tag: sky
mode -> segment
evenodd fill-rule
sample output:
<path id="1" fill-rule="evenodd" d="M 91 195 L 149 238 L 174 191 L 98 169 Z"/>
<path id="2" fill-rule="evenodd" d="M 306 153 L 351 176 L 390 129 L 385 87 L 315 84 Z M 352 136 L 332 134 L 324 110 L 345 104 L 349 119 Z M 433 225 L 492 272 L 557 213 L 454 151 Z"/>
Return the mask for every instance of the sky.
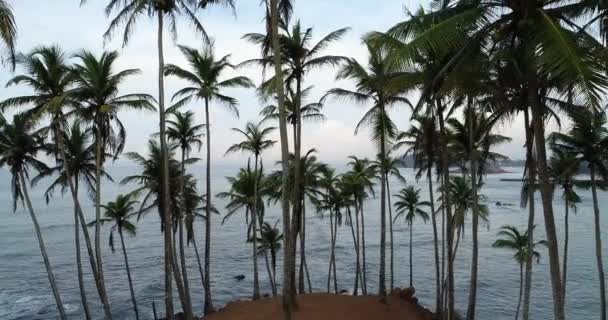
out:
<path id="1" fill-rule="evenodd" d="M 81 7 L 78 0 L 8 0 L 14 11 L 18 26 L 17 51 L 26 52 L 39 45 L 59 45 L 70 54 L 85 48 L 99 54 L 105 50 L 117 50 L 120 54 L 116 70 L 135 68 L 142 70 L 140 74 L 127 80 L 121 90 L 121 94 L 148 93 L 157 97 L 157 40 L 155 20 L 143 17 L 137 26 L 127 46 L 123 47 L 121 33 L 116 33 L 114 39 L 104 43 L 102 36 L 111 20 L 103 13 L 107 0 L 88 0 L 87 4 Z M 303 26 L 313 28 L 313 43 L 334 30 L 346 27 L 351 28 L 342 40 L 332 43 L 323 53 L 352 57 L 364 64 L 366 60 L 366 50 L 361 41 L 361 36 L 370 31 L 383 31 L 406 18 L 406 9 L 414 10 L 419 6 L 428 6 L 425 0 L 388 0 L 374 1 L 352 0 L 297 0 L 293 20 L 300 20 Z M 316 149 L 320 160 L 332 163 L 345 163 L 347 156 L 372 157 L 377 153 L 368 132 L 364 130 L 355 135 L 354 128 L 369 106 L 362 106 L 343 101 L 328 101 L 322 109 L 328 120 L 321 123 L 305 123 L 303 129 L 303 150 Z M 237 0 L 236 16 L 226 8 L 211 8 L 200 13 L 199 17 L 207 32 L 214 40 L 217 57 L 230 54 L 230 61 L 235 64 L 260 56 L 259 48 L 242 39 L 243 34 L 251 32 L 264 33 L 263 10 L 259 0 Z M 259 122 L 259 113 L 264 104 L 257 97 L 253 89 L 228 90 L 224 93 L 239 100 L 240 117 L 236 118 L 221 105 L 211 105 L 211 151 L 213 164 L 241 165 L 246 157 L 241 154 L 225 155 L 226 148 L 241 139 L 231 128 L 243 128 L 248 121 Z M 145 153 L 148 137 L 159 130 L 157 113 L 123 112 L 119 116 L 127 128 L 126 151 Z M 178 24 L 178 37 L 175 41 L 165 32 L 165 62 L 185 66 L 185 61 L 175 44 L 202 48 L 203 40 L 192 32 L 187 23 Z M 336 69 L 328 68 L 309 73 L 305 80 L 305 86 L 313 86 L 310 101 L 316 101 L 328 90 L 335 87 L 353 89 L 351 81 L 335 81 Z M 523 123 L 517 120 L 498 129 L 499 133 L 513 137 L 513 142 L 499 147 L 495 150 L 514 159 L 523 158 Z M 225 77 L 244 75 L 250 77 L 257 85 L 265 78 L 261 69 L 253 67 L 226 72 Z M 400 130 L 407 130 L 411 113 L 405 105 L 390 111 Z M 31 93 L 27 87 L 0 88 L 0 99 Z M 167 106 L 170 97 L 185 84 L 174 78 L 166 78 Z M 204 110 L 202 102 L 193 102 L 185 108 L 195 111 L 197 123 L 204 123 Z M 6 67 L 0 69 L 0 83 L 5 84 L 14 74 Z M 278 145 L 264 154 L 264 158 L 272 161 L 280 158 Z M 414 92 L 409 98 L 415 102 L 417 97 Z M 202 153 L 197 152 L 193 155 L 201 157 Z"/>

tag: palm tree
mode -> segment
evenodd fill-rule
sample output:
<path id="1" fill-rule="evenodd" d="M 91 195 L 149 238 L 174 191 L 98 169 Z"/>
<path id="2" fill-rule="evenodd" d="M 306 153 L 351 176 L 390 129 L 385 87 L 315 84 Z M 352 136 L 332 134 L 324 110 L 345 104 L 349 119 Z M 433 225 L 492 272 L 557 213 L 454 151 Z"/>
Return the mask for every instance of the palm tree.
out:
<path id="1" fill-rule="evenodd" d="M 265 137 L 277 128 L 271 127 L 262 129 L 260 125 L 248 122 L 244 131 L 237 128 L 233 128 L 234 131 L 239 133 L 243 136 L 245 140 L 237 144 L 232 145 L 227 151 L 226 153 L 230 153 L 238 151 L 252 153 L 254 157 L 254 172 L 258 172 L 258 162 L 261 162 L 260 156 L 263 151 L 272 147 L 276 142 Z M 255 181 L 252 210 L 251 214 L 252 218 L 252 223 L 254 227 L 253 244 L 256 248 L 257 234 L 256 230 L 259 217 L 257 211 L 257 195 L 259 187 L 259 181 Z M 254 254 L 254 288 L 253 299 L 256 300 L 260 298 L 259 288 L 257 256 L 258 255 Z M 259 223 L 263 223 L 260 219 Z"/>
<path id="2" fill-rule="evenodd" d="M 473 2 L 467 1 L 444 2 L 440 11 L 421 15 L 410 21 L 398 24 L 388 32 L 393 39 L 407 41 L 394 47 L 399 64 L 411 66 L 421 51 L 433 50 L 439 53 L 456 52 L 433 79 L 434 88 L 439 80 L 473 48 L 482 44 L 487 47 L 496 48 L 499 56 L 501 47 L 520 50 L 520 69 L 526 85 L 519 88 L 520 92 L 527 93 L 524 100 L 532 109 L 538 171 L 548 243 L 555 319 L 560 320 L 565 318 L 564 314 L 558 244 L 551 199 L 552 195 L 547 162 L 544 123 L 546 108 L 540 97 L 541 82 L 544 76 L 551 73 L 552 81 L 560 83 L 561 88 L 571 88 L 573 93 L 591 107 L 599 106 L 601 93 L 608 85 L 605 76 L 601 76 L 601 63 L 595 54 L 603 49 L 600 43 L 573 22 L 587 14 L 597 4 L 583 3 L 572 4 L 567 0 L 549 1 L 499 1 L 485 0 Z M 424 25 L 423 32 L 414 32 L 413 24 L 422 21 Z M 508 14 L 494 14 L 497 12 L 508 12 Z M 566 58 L 562 52 L 570 52 Z M 392 44 L 396 41 L 382 41 Z M 589 78 L 590 74 L 598 75 Z"/>
<path id="3" fill-rule="evenodd" d="M 324 191 L 321 199 L 317 204 L 317 210 L 320 212 L 328 211 L 330 223 L 330 240 L 331 244 L 330 249 L 330 260 L 328 269 L 327 288 L 327 293 L 330 293 L 332 274 L 334 275 L 334 293 L 338 294 L 335 251 L 337 235 L 337 230 L 338 222 L 341 222 L 341 217 L 340 208 L 341 210 L 340 198 L 336 189 L 336 186 L 339 182 L 340 177 L 336 174 L 334 169 L 326 166 L 319 176 L 319 184 Z"/>
<path id="4" fill-rule="evenodd" d="M 554 184 L 563 190 L 562 197 L 564 201 L 564 211 L 565 209 L 564 221 L 563 266 L 562 264 L 563 276 L 563 287 L 564 303 L 566 303 L 566 294 L 567 274 L 569 239 L 569 212 L 572 208 L 576 214 L 577 204 L 582 201 L 574 189 L 576 184 L 575 177 L 579 173 L 580 163 L 575 154 L 568 153 L 564 152 L 559 149 L 552 150 L 552 155 L 549 161 L 549 166 Z"/>
<path id="5" fill-rule="evenodd" d="M 413 223 L 416 218 L 421 218 L 426 223 L 429 219 L 429 214 L 422 207 L 430 207 L 430 202 L 426 201 L 421 201 L 420 196 L 420 189 L 415 189 L 412 185 L 403 189 L 397 194 L 394 196 L 398 199 L 395 203 L 395 207 L 397 215 L 395 217 L 395 221 L 402 215 L 404 215 L 409 227 L 410 238 L 409 249 L 409 265 L 410 269 L 409 286 L 413 288 L 413 257 L 412 253 L 413 241 Z"/>
<path id="6" fill-rule="evenodd" d="M 566 134 L 557 132 L 552 134 L 549 139 L 552 149 L 560 151 L 571 156 L 576 157 L 578 164 L 576 162 L 572 165 L 577 166 L 583 161 L 587 163 L 590 171 L 592 193 L 594 209 L 595 238 L 596 254 L 600 288 L 600 297 L 601 319 L 606 319 L 606 303 L 605 282 L 602 255 L 602 247 L 600 217 L 600 210 L 597 195 L 597 190 L 598 184 L 597 177 L 598 173 L 605 182 L 608 177 L 608 167 L 606 167 L 606 154 L 608 151 L 608 132 L 606 115 L 602 112 L 595 112 L 583 110 L 571 114 L 573 124 Z"/>
<path id="7" fill-rule="evenodd" d="M 149 94 L 139 94 L 119 95 L 120 87 L 128 77 L 138 74 L 140 70 L 134 69 L 128 69 L 114 73 L 116 61 L 119 56 L 117 51 L 105 52 L 97 58 L 92 52 L 84 50 L 74 56 L 79 60 L 73 67 L 75 88 L 72 93 L 74 97 L 82 106 L 77 112 L 85 119 L 92 123 L 95 142 L 95 211 L 96 220 L 95 229 L 95 252 L 98 274 L 103 283 L 104 279 L 100 236 L 101 202 L 101 178 L 103 166 L 106 159 L 106 154 L 112 154 L 115 160 L 123 149 L 126 137 L 126 132 L 123 125 L 118 117 L 118 111 L 126 109 L 155 111 L 152 104 L 154 100 Z"/>
<path id="8" fill-rule="evenodd" d="M 33 106 L 27 112 L 34 122 L 47 115 L 51 118 L 49 129 L 56 146 L 55 150 L 57 162 L 63 162 L 64 170 L 68 176 L 66 180 L 73 199 L 75 209 L 78 213 L 88 253 L 89 259 L 97 290 L 104 308 L 104 316 L 111 320 L 112 316 L 104 282 L 98 271 L 95 253 L 93 251 L 82 208 L 69 169 L 67 168 L 68 162 L 62 160 L 66 159 L 64 141 L 64 129 L 68 112 L 80 103 L 70 94 L 76 75 L 68 65 L 66 55 L 57 45 L 50 47 L 37 47 L 27 54 L 20 54 L 17 58 L 17 64 L 21 65 L 26 73 L 12 78 L 6 86 L 25 84 L 32 88 L 34 93 L 29 95 L 10 98 L 0 103 L 0 110 L 4 111 L 8 108 L 27 106 Z"/>
<path id="9" fill-rule="evenodd" d="M 337 88 L 329 90 L 323 100 L 328 97 L 333 97 L 351 100 L 362 104 L 371 102 L 372 106 L 365 114 L 356 127 L 355 134 L 364 126 L 371 126 L 372 141 L 376 141 L 380 159 L 385 159 L 396 135 L 396 126 L 387 114 L 387 109 L 401 103 L 410 104 L 408 100 L 401 96 L 401 91 L 398 84 L 402 79 L 403 74 L 396 71 L 393 65 L 388 61 L 385 53 L 369 43 L 365 43 L 369 53 L 368 67 L 367 69 L 354 59 L 350 59 L 340 70 L 336 79 L 349 79 L 356 82 L 356 91 Z M 387 198 L 386 181 L 386 172 L 381 172 L 381 225 L 380 248 L 379 295 L 384 297 L 386 293 L 386 285 L 385 281 L 386 275 L 385 259 L 386 243 L 386 202 Z"/>
<path id="10" fill-rule="evenodd" d="M 438 135 L 436 121 L 435 117 L 420 115 L 414 115 L 412 119 L 416 124 L 411 126 L 409 130 L 398 134 L 394 148 L 395 151 L 407 146 L 404 156 L 412 155 L 414 159 L 414 168 L 417 170 L 416 175 L 417 180 L 426 175 L 430 200 L 431 218 L 433 229 L 433 234 L 435 257 L 436 295 L 436 311 L 440 314 L 442 304 L 441 283 L 444 273 L 444 247 L 443 239 L 445 238 L 444 229 L 445 221 L 442 221 L 442 267 L 440 271 L 439 245 L 434 196 L 435 190 L 433 186 L 433 169 L 437 163 L 438 145 Z"/>
<path id="11" fill-rule="evenodd" d="M 294 277 L 295 273 L 295 250 L 290 250 L 293 246 L 291 239 L 289 205 L 289 201 L 287 188 L 288 182 L 288 168 L 289 148 L 288 148 L 284 85 L 279 30 L 280 19 L 282 18 L 283 23 L 288 23 L 293 8 L 292 4 L 292 0 L 264 0 L 265 5 L 267 32 L 270 38 L 270 47 L 273 50 L 262 49 L 264 57 L 268 55 L 271 50 L 274 67 L 279 114 L 279 126 L 280 136 L 282 169 L 281 186 L 282 193 L 281 198 L 281 202 L 283 226 L 283 232 L 286 239 L 284 252 L 283 271 L 283 298 L 282 305 L 285 320 L 291 320 L 293 315 L 293 310 L 296 306 Z"/>
<path id="12" fill-rule="evenodd" d="M 53 273 L 39 225 L 29 196 L 28 187 L 29 172 L 32 168 L 40 172 L 48 169 L 43 162 L 36 159 L 36 155 L 45 149 L 43 133 L 34 129 L 34 123 L 29 120 L 27 115 L 18 115 L 13 118 L 13 123 L 8 123 L 4 116 L 0 116 L 0 167 L 7 167 L 11 173 L 11 187 L 13 202 L 13 211 L 16 211 L 18 202 L 21 201 L 28 209 L 32 220 L 51 287 L 59 313 L 61 320 L 67 319 L 65 311 Z"/>
<path id="13" fill-rule="evenodd" d="M 187 60 L 190 70 L 183 69 L 179 66 L 170 64 L 165 67 L 164 74 L 168 76 L 174 76 L 187 82 L 188 86 L 181 89 L 173 96 L 172 100 L 176 101 L 173 107 L 178 107 L 186 104 L 193 100 L 204 102 L 205 108 L 206 136 L 206 195 L 207 199 L 211 199 L 211 140 L 209 107 L 211 102 L 217 102 L 227 107 L 229 111 L 238 117 L 238 102 L 235 98 L 224 95 L 221 91 L 228 88 L 248 88 L 253 87 L 253 83 L 247 78 L 243 76 L 238 76 L 224 80 L 219 79 L 224 72 L 235 67 L 229 61 L 229 55 L 216 59 L 213 44 L 208 44 L 201 51 L 184 46 L 179 46 L 180 50 Z M 210 273 L 211 225 L 210 202 L 206 213 L 205 272 L 206 283 L 205 288 L 205 314 L 213 310 L 211 302 Z"/>
<path id="14" fill-rule="evenodd" d="M 115 11 L 117 12 L 104 35 L 104 39 L 109 39 L 117 28 L 124 24 L 123 45 L 127 44 L 138 20 L 143 16 L 156 17 L 158 22 L 157 37 L 158 59 L 159 105 L 160 138 L 161 150 L 163 150 L 165 165 L 169 162 L 165 133 L 165 101 L 164 78 L 165 67 L 164 62 L 163 33 L 166 17 L 169 21 L 168 26 L 175 40 L 177 36 L 177 17 L 181 15 L 193 26 L 196 34 L 202 36 L 205 41 L 209 43 L 209 38 L 204 28 L 195 15 L 197 7 L 204 9 L 211 5 L 218 5 L 231 7 L 234 11 L 234 0 L 128 0 L 122 1 L 110 0 L 105 11 L 108 16 Z M 171 320 L 173 316 L 172 294 L 171 290 L 172 272 L 171 260 L 173 247 L 171 243 L 171 232 L 166 232 L 165 237 L 165 300 L 167 319 Z M 169 202 L 169 169 L 167 164 L 162 167 L 164 179 L 165 202 Z M 209 286 L 206 285 L 205 314 L 213 311 Z M 187 320 L 193 318 L 191 306 L 187 306 L 186 311 Z M 171 213 L 168 211 L 164 221 L 170 229 Z M 81 0 L 81 4 L 87 1 Z"/>
<path id="15" fill-rule="evenodd" d="M 260 235 L 258 239 L 259 244 L 258 251 L 266 253 L 270 251 L 271 259 L 271 269 L 268 270 L 269 276 L 270 281 L 273 292 L 273 296 L 277 296 L 276 279 L 276 267 L 277 253 L 281 248 L 281 243 L 283 240 L 283 235 L 277 227 L 278 221 L 273 227 L 269 223 L 265 222 L 263 224 L 260 231 Z M 269 261 L 266 259 L 267 263 Z"/>
<path id="16" fill-rule="evenodd" d="M 520 279 L 518 301 L 515 318 L 517 320 L 519 317 L 520 307 L 522 298 L 524 277 L 524 266 L 527 262 L 528 252 L 527 253 L 528 243 L 528 229 L 523 234 L 514 226 L 503 226 L 496 236 L 503 237 L 503 238 L 497 240 L 493 243 L 493 247 L 497 248 L 508 249 L 514 252 L 514 258 L 518 263 L 520 267 Z M 536 259 L 538 264 L 540 260 L 540 253 L 534 250 L 532 254 Z M 546 245 L 546 241 L 539 241 L 534 244 L 535 248 L 539 244 Z"/>
<path id="17" fill-rule="evenodd" d="M 0 0 L 0 40 L 7 48 L 9 53 L 8 60 L 13 68 L 15 67 L 15 57 L 16 59 L 15 49 L 17 30 L 15 19 L 10 6 L 5 0 Z"/>
<path id="18" fill-rule="evenodd" d="M 167 120 L 168 127 L 166 132 L 168 140 L 174 143 L 175 148 L 179 148 L 181 152 L 181 156 L 180 199 L 180 209 L 176 214 L 180 215 L 177 217 L 178 223 L 178 230 L 180 258 L 184 287 L 185 295 L 189 305 L 191 305 L 191 301 L 188 275 L 186 265 L 186 260 L 184 244 L 184 223 L 186 219 L 186 191 L 187 184 L 186 177 L 187 175 L 185 166 L 190 160 L 189 155 L 193 147 L 197 147 L 200 152 L 202 145 L 202 131 L 205 125 L 194 125 L 194 113 L 189 111 L 184 113 L 174 110 L 172 113 L 174 120 Z"/>
<path id="19" fill-rule="evenodd" d="M 44 193 L 47 202 L 48 204 L 56 188 L 60 188 L 62 195 L 68 190 L 67 176 L 73 177 L 76 194 L 79 194 L 79 185 L 80 181 L 84 182 L 90 194 L 95 192 L 96 169 L 95 162 L 95 146 L 90 142 L 92 134 L 90 130 L 84 130 L 80 122 L 76 121 L 64 133 L 65 149 L 66 158 L 68 162 L 67 168 L 71 171 L 67 175 L 64 169 L 63 161 L 59 161 L 55 166 L 47 169 L 32 179 L 32 185 L 34 185 L 44 178 L 58 174 L 57 178 L 52 182 Z M 80 239 L 80 226 L 78 212 L 74 209 L 74 217 L 76 260 L 79 286 L 82 304 L 86 319 L 90 319 L 91 315 L 88 304 L 83 276 L 81 260 Z M 100 175 L 110 181 L 114 181 L 103 169 Z"/>
<path id="20" fill-rule="evenodd" d="M 105 209 L 105 217 L 99 221 L 101 224 L 112 223 L 109 239 L 109 244 L 112 252 L 115 252 L 114 239 L 114 234 L 115 230 L 119 234 L 125 265 L 134 312 L 137 320 L 139 320 L 139 313 L 135 296 L 125 243 L 124 240 L 123 231 L 132 236 L 136 236 L 136 226 L 129 220 L 138 213 L 134 211 L 134 207 L 137 203 L 137 201 L 132 200 L 130 195 L 118 195 L 115 201 L 109 202 L 105 205 L 101 206 Z M 94 221 L 89 225 L 96 225 L 98 221 Z"/>

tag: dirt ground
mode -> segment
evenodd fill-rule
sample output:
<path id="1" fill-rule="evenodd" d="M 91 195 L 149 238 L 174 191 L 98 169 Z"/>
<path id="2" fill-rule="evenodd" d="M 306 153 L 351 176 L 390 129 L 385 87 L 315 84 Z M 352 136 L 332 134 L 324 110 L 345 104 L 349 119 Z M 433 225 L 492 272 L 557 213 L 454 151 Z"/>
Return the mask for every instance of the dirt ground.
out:
<path id="1" fill-rule="evenodd" d="M 294 320 L 373 320 L 377 319 L 392 320 L 433 320 L 432 313 L 395 295 L 389 296 L 387 304 L 381 303 L 377 296 L 360 296 L 325 294 L 298 295 L 299 310 L 295 312 Z M 223 310 L 204 318 L 210 320 L 282 320 L 281 298 L 268 298 L 255 301 L 242 301 L 229 303 Z"/>

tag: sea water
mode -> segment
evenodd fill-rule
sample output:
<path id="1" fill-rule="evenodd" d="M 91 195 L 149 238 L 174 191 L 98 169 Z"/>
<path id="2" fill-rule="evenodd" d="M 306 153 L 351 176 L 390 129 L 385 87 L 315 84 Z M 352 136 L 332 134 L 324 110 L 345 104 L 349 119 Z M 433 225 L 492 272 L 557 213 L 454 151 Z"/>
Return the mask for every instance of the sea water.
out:
<path id="1" fill-rule="evenodd" d="M 0 319 L 57 319 L 58 315 L 29 215 L 21 206 L 13 214 L 9 172 L 0 169 L 0 296 Z M 487 176 L 481 191 L 490 210 L 489 223 L 479 225 L 479 276 L 477 309 L 478 319 L 510 319 L 514 316 L 519 288 L 519 266 L 510 251 L 491 247 L 497 232 L 502 225 L 514 225 L 524 231 L 527 225 L 528 210 L 519 207 L 521 183 L 500 181 L 506 178 L 521 179 L 523 168 L 507 168 L 511 173 Z M 48 180 L 31 190 L 33 205 L 38 217 L 53 269 L 69 319 L 83 319 L 75 260 L 73 203 L 69 192 L 62 196 L 59 189 L 48 204 L 42 195 L 48 185 Z M 212 216 L 211 273 L 213 303 L 218 308 L 233 300 L 250 298 L 252 291 L 252 273 L 251 244 L 246 243 L 244 212 L 236 214 L 223 224 L 221 216 Z M 583 201 L 570 216 L 570 240 L 566 308 L 569 319 L 591 319 L 599 315 L 599 286 L 596 264 L 591 192 L 578 189 Z M 151 319 L 153 301 L 160 316 L 164 311 L 163 238 L 161 234 L 158 214 L 154 210 L 137 222 L 137 236 L 125 238 L 141 319 Z M 330 242 L 329 219 L 307 204 L 306 255 L 314 292 L 324 292 L 326 287 Z M 435 275 L 432 225 L 419 220 L 413 225 L 414 285 L 421 304 L 434 310 Z M 107 289 L 115 319 L 134 319 L 122 252 L 112 253 L 108 244 L 109 226 L 102 226 L 103 266 Z M 370 199 L 365 204 L 366 241 L 368 292 L 373 293 L 377 291 L 379 254 L 379 199 Z M 531 319 L 550 319 L 552 315 L 551 287 L 547 249 L 540 246 L 541 260 L 534 267 L 531 313 Z M 467 220 L 455 263 L 456 305 L 463 314 L 466 310 L 469 282 L 471 249 L 470 220 Z M 344 224 L 339 228 L 336 252 L 339 289 L 352 290 L 354 285 L 355 261 L 352 236 L 348 225 Z M 408 253 L 409 237 L 407 224 L 400 218 L 394 225 L 394 286 L 407 287 L 409 280 Z M 103 319 L 103 313 L 90 270 L 84 239 L 81 239 L 83 268 L 87 296 L 94 319 Z M 202 314 L 203 290 L 193 248 L 187 247 L 187 255 L 191 294 L 195 311 Z M 238 168 L 214 167 L 211 193 L 227 191 L 229 187 L 225 178 L 236 173 Z M 554 209 L 561 253 L 563 249 L 564 208 L 559 189 L 555 194 Z M 133 190 L 134 186 L 103 181 L 103 202 L 112 200 L 119 194 Z M 126 176 L 139 172 L 136 166 L 115 166 L 108 169 L 116 183 Z M 402 169 L 407 182 L 420 188 L 423 199 L 428 199 L 428 187 L 425 180 L 416 183 L 412 169 Z M 602 211 L 602 231 L 608 227 L 608 194 L 599 192 L 599 204 Z M 89 194 L 83 190 L 80 197 L 88 220 L 94 220 L 94 208 Z M 542 209 L 538 198 L 535 239 L 545 239 Z M 263 259 L 258 259 L 262 293 L 271 293 Z M 270 206 L 264 219 L 272 224 L 280 220 L 280 209 Z M 204 249 L 204 225 L 199 221 L 195 229 L 199 250 Z M 399 181 L 391 181 L 391 193 L 396 194 L 403 185 Z M 203 180 L 203 167 L 193 167 L 191 172 Z M 215 204 L 224 215 L 225 200 L 215 199 Z M 387 286 L 391 285 L 387 249 Z M 175 292 L 175 309 L 181 309 Z M 246 275 L 243 281 L 236 280 L 235 275 Z M 603 231 L 604 241 L 608 239 Z"/>

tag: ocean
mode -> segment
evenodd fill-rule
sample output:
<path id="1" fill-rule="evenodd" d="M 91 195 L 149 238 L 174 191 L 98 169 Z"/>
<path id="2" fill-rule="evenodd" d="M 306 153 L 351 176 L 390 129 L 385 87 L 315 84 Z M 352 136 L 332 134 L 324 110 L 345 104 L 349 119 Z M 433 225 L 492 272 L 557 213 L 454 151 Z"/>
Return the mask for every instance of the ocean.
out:
<path id="1" fill-rule="evenodd" d="M 13 320 L 57 319 L 58 316 L 30 218 L 22 207 L 13 214 L 9 174 L 5 169 L 0 171 L 0 224 L 0 319 Z M 478 319 L 509 319 L 514 317 L 519 285 L 519 268 L 510 251 L 492 248 L 498 229 L 504 225 L 514 225 L 524 230 L 527 225 L 527 210 L 519 208 L 521 183 L 500 181 L 504 178 L 521 178 L 523 168 L 507 168 L 510 173 L 487 176 L 481 192 L 485 197 L 490 210 L 489 223 L 480 225 L 478 308 Z M 49 181 L 31 189 L 33 205 L 39 220 L 57 282 L 70 319 L 84 319 L 80 301 L 75 260 L 72 199 L 70 195 L 57 192 L 48 205 L 42 195 Z M 568 319 L 591 319 L 599 316 L 599 286 L 596 267 L 591 192 L 578 189 L 583 201 L 570 219 L 570 247 L 566 307 Z M 244 213 L 235 215 L 222 225 L 220 216 L 213 216 L 211 268 L 212 290 L 215 306 L 220 307 L 233 300 L 250 298 L 252 291 L 252 274 L 251 245 L 246 243 Z M 154 301 L 160 316 L 163 311 L 163 242 L 157 213 L 150 213 L 137 222 L 137 236 L 125 238 L 141 319 L 152 319 L 152 306 Z M 434 310 L 435 279 L 432 226 L 416 220 L 413 228 L 414 284 L 420 304 Z M 314 291 L 325 292 L 329 257 L 329 219 L 321 217 L 310 207 L 307 211 L 307 260 Z M 121 251 L 112 253 L 108 245 L 109 225 L 102 228 L 102 248 L 106 283 L 115 319 L 134 319 Z M 531 319 L 552 319 L 551 289 L 547 249 L 540 247 L 541 259 L 534 267 Z M 377 290 L 379 255 L 379 199 L 371 199 L 365 203 L 368 281 L 370 293 Z M 353 244 L 349 227 L 345 224 L 338 230 L 337 261 L 339 289 L 352 290 L 355 274 Z M 469 282 L 471 241 L 469 221 L 456 258 L 455 269 L 457 308 L 465 312 Z M 408 255 L 409 235 L 405 220 L 398 220 L 394 226 L 395 270 L 395 286 L 404 287 L 408 285 Z M 190 286 L 195 312 L 202 313 L 203 292 L 193 248 L 187 249 Z M 90 272 L 83 241 L 81 241 L 88 300 L 96 319 L 102 319 L 103 314 Z M 229 189 L 225 177 L 236 173 L 238 169 L 218 166 L 213 170 L 212 189 L 213 194 Z M 103 202 L 113 200 L 118 194 L 129 192 L 134 186 L 103 182 Z M 554 202 L 555 217 L 559 232 L 561 254 L 564 206 L 558 190 Z M 109 171 L 116 182 L 139 170 L 134 166 L 109 167 Z M 422 198 L 428 198 L 426 180 L 416 182 L 412 169 L 402 169 L 407 182 L 422 189 Z M 608 193 L 599 192 L 602 214 L 602 230 L 608 230 Z M 259 267 L 262 293 L 271 293 L 263 258 Z M 84 191 L 81 196 L 87 219 L 94 220 L 94 206 Z M 542 211 L 538 205 L 535 238 L 544 239 Z M 279 208 L 269 207 L 265 219 L 272 223 L 280 219 Z M 204 239 L 203 225 L 197 225 L 196 232 L 199 248 L 203 249 Z M 392 181 L 391 190 L 394 195 L 401 187 L 400 182 Z M 215 199 L 215 205 L 224 213 L 225 200 Z M 192 173 L 203 178 L 203 167 L 193 167 Z M 247 276 L 242 282 L 233 277 L 241 274 Z M 175 293 L 177 311 L 180 306 Z M 604 241 L 608 241 L 604 231 Z"/>

